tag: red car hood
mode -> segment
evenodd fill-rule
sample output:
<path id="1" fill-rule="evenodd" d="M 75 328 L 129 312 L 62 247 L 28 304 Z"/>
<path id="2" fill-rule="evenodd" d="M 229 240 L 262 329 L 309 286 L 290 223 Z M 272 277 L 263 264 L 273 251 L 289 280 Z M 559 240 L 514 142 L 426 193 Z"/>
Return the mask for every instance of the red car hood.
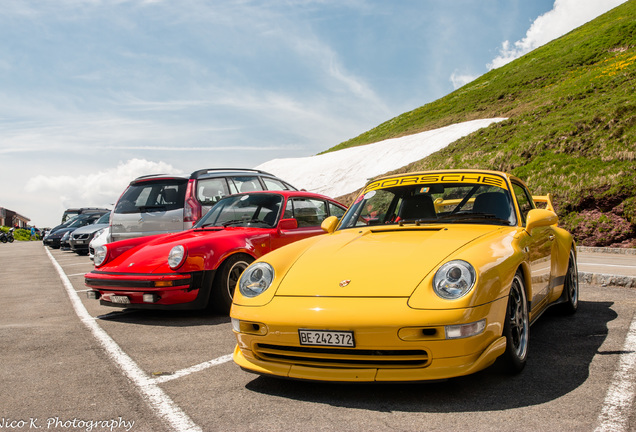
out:
<path id="1" fill-rule="evenodd" d="M 172 248 L 178 245 L 183 245 L 186 249 L 188 259 L 186 265 L 180 268 L 178 272 L 198 271 L 206 269 L 206 263 L 214 261 L 212 257 L 227 250 L 230 244 L 251 242 L 253 238 L 268 237 L 268 229 L 242 228 L 228 228 L 224 229 L 192 229 L 177 233 L 153 237 L 146 242 L 140 244 L 126 251 L 97 269 L 102 272 L 135 273 L 139 274 L 160 273 L 173 273 L 167 263 L 168 255 Z"/>

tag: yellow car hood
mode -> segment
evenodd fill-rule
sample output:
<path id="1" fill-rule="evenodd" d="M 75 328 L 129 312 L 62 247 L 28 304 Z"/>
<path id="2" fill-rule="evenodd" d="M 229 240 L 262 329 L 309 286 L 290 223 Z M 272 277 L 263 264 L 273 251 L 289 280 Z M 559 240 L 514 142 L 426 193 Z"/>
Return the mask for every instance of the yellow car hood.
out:
<path id="1" fill-rule="evenodd" d="M 501 229 L 501 226 L 483 225 L 450 225 L 452 226 L 363 228 L 337 231 L 330 235 L 323 236 L 302 253 L 283 278 L 276 292 L 276 296 L 376 297 L 409 297 L 424 277 L 455 251 L 478 238 Z"/>

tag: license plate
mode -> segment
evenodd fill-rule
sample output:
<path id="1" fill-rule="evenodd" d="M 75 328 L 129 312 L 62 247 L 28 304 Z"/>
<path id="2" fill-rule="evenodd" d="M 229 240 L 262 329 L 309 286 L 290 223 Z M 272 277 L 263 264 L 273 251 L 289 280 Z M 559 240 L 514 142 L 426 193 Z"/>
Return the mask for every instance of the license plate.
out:
<path id="1" fill-rule="evenodd" d="M 332 331 L 320 330 L 298 329 L 300 345 L 328 346 L 343 347 L 355 347 L 355 344 L 353 331 Z"/>
<path id="2" fill-rule="evenodd" d="M 112 295 L 109 300 L 113 303 L 122 304 L 129 304 L 131 303 L 129 297 L 125 296 L 116 295 Z"/>

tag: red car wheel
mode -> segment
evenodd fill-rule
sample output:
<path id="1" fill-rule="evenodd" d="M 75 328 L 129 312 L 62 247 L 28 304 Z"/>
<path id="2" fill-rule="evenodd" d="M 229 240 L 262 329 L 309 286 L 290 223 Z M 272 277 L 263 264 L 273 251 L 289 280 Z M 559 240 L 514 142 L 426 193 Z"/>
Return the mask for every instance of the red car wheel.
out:
<path id="1" fill-rule="evenodd" d="M 212 309 L 220 313 L 228 314 L 230 309 L 235 288 L 242 273 L 254 260 L 251 256 L 244 254 L 235 254 L 226 259 L 219 268 L 214 280 L 212 294 L 210 298 L 212 303 Z"/>

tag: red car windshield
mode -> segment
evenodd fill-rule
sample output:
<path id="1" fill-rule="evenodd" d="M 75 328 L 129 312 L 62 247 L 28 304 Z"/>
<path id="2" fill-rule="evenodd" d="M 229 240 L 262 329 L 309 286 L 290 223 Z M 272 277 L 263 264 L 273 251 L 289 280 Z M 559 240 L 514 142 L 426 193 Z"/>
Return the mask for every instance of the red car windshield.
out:
<path id="1" fill-rule="evenodd" d="M 193 228 L 240 226 L 241 227 L 253 227 L 272 228 L 276 226 L 279 218 L 283 202 L 283 197 L 278 194 L 251 194 L 235 195 L 223 198 L 216 204 L 209 211 Z"/>

